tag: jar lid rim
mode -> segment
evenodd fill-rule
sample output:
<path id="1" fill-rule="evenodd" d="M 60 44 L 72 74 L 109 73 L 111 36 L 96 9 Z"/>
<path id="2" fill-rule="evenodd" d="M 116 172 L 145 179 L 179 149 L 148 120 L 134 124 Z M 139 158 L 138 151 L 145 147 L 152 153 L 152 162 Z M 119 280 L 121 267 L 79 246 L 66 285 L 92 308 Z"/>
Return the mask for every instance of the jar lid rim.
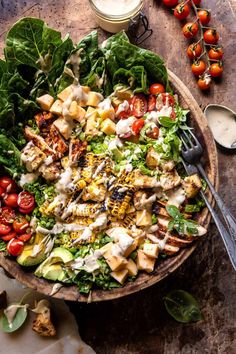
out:
<path id="1" fill-rule="evenodd" d="M 141 8 L 143 4 L 143 0 L 140 0 L 138 5 L 133 9 L 132 10 L 127 12 L 120 15 L 115 15 L 107 13 L 102 11 L 95 5 L 94 0 L 89 0 L 91 6 L 95 11 L 96 12 L 101 16 L 105 18 L 117 20 L 121 19 L 125 19 L 128 17 L 132 16 L 138 12 Z"/>

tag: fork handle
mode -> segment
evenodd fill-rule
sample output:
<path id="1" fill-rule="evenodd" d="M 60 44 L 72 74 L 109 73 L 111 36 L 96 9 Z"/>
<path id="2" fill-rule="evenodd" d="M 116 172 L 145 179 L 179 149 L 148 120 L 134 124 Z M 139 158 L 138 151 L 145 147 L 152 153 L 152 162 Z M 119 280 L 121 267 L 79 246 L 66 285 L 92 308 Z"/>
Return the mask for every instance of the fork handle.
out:
<path id="1" fill-rule="evenodd" d="M 197 164 L 197 167 L 199 171 L 206 181 L 211 192 L 218 206 L 221 211 L 227 226 L 231 235 L 235 242 L 236 242 L 236 220 L 234 216 L 231 213 L 221 198 L 214 188 L 207 176 L 201 164 Z"/>
<path id="2" fill-rule="evenodd" d="M 200 193 L 205 202 L 207 207 L 210 212 L 220 234 L 222 238 L 229 257 L 234 269 L 236 270 L 236 240 L 225 228 L 216 212 L 211 205 L 208 200 L 204 193 L 201 191 Z"/>

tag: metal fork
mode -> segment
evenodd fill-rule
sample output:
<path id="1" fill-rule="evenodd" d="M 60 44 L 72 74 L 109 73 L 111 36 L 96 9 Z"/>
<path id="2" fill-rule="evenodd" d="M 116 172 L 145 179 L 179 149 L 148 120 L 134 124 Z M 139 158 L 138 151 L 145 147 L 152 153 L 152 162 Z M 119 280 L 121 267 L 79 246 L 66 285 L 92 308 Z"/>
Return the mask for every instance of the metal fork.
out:
<path id="1" fill-rule="evenodd" d="M 223 240 L 231 261 L 234 268 L 236 271 L 236 220 L 229 210 L 226 206 L 221 198 L 214 188 L 204 170 L 200 162 L 200 158 L 202 157 L 203 153 L 203 149 L 200 143 L 196 137 L 190 129 L 190 137 L 186 131 L 182 131 L 180 135 L 182 142 L 182 154 L 183 158 L 189 165 L 183 162 L 186 170 L 188 174 L 192 174 L 199 171 L 200 173 L 206 181 L 209 188 L 217 204 L 221 211 L 230 233 L 228 233 L 215 211 L 211 206 L 204 193 L 201 190 L 201 195 L 205 202 L 213 218 Z"/>

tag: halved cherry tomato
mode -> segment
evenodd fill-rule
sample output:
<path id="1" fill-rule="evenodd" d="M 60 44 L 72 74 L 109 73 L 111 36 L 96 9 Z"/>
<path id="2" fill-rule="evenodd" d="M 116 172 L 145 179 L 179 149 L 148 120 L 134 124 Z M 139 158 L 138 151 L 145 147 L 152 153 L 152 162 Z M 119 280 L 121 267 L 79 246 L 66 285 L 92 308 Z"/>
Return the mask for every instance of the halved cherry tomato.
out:
<path id="1" fill-rule="evenodd" d="M 223 68 L 222 63 L 218 62 L 216 63 L 214 63 L 210 65 L 210 67 L 209 71 L 211 76 L 213 77 L 217 77 L 221 76 L 223 72 Z"/>
<path id="2" fill-rule="evenodd" d="M 18 203 L 17 202 L 18 198 L 18 194 L 14 193 L 9 194 L 5 195 L 6 196 L 2 199 L 4 199 L 4 203 L 8 206 L 14 208 L 18 207 Z"/>
<path id="3" fill-rule="evenodd" d="M 195 76 L 199 76 L 203 74 L 204 73 L 206 69 L 206 65 L 203 60 L 198 60 L 200 61 L 195 61 L 192 65 L 191 67 L 192 71 Z"/>
<path id="4" fill-rule="evenodd" d="M 151 131 L 146 133 L 147 136 L 152 139 L 158 139 L 159 135 L 159 129 L 158 127 L 154 127 Z"/>
<path id="5" fill-rule="evenodd" d="M 185 37 L 189 39 L 195 37 L 198 32 L 198 24 L 194 22 L 189 22 L 185 24 L 182 30 Z"/>
<path id="6" fill-rule="evenodd" d="M 200 10 L 197 12 L 199 19 L 201 23 L 201 24 L 205 26 L 206 25 L 210 22 L 211 17 L 211 13 L 207 10 L 204 9 Z"/>
<path id="7" fill-rule="evenodd" d="M 156 99 L 155 95 L 149 95 L 148 98 L 148 112 L 150 112 L 154 110 L 155 110 L 156 106 Z"/>
<path id="8" fill-rule="evenodd" d="M 190 13 L 190 9 L 188 5 L 184 2 L 183 2 L 179 4 L 175 7 L 174 11 L 174 15 L 177 19 L 182 20 L 186 18 L 187 18 L 187 17 Z"/>
<path id="9" fill-rule="evenodd" d="M 1 239 L 5 241 L 5 242 L 9 241 L 14 238 L 15 238 L 17 234 L 15 233 L 17 232 L 13 231 L 3 236 L 1 236 Z"/>
<path id="10" fill-rule="evenodd" d="M 176 114 L 173 108 L 170 116 L 171 121 L 172 120 L 176 120 Z"/>
<path id="11" fill-rule="evenodd" d="M 34 210 L 35 206 L 35 205 L 34 203 L 32 207 L 27 209 L 21 208 L 19 208 L 19 212 L 23 214 L 29 214 Z M 124 138 L 129 137 L 127 136 L 123 136 Z M 131 135 L 131 133 L 129 133 L 129 135 L 130 137 Z"/>
<path id="12" fill-rule="evenodd" d="M 26 191 L 23 191 L 19 193 L 17 201 L 18 206 L 22 209 L 28 209 L 32 208 L 35 203 L 34 196 L 30 194 L 30 193 Z"/>
<path id="13" fill-rule="evenodd" d="M 178 0 L 162 0 L 165 5 L 169 7 L 173 7 L 177 5 L 178 4 Z"/>
<path id="14" fill-rule="evenodd" d="M 26 230 L 29 226 L 29 223 L 24 217 L 20 216 L 16 218 L 13 223 L 13 228 L 18 234 L 22 234 L 26 232 Z"/>
<path id="15" fill-rule="evenodd" d="M 0 236 L 2 236 L 8 234 L 11 230 L 11 226 L 2 224 L 0 224 Z"/>
<path id="16" fill-rule="evenodd" d="M 223 55 L 223 51 L 222 47 L 218 47 L 220 46 L 216 47 L 212 47 L 209 51 L 208 54 L 209 58 L 214 60 L 218 60 L 222 59 Z"/>
<path id="17" fill-rule="evenodd" d="M 118 113 L 118 118 L 121 119 L 125 119 L 131 116 L 131 111 L 129 106 L 127 110 L 124 110 Z M 117 112 L 119 108 L 119 106 L 116 106 L 115 108 L 115 112 Z"/>
<path id="18" fill-rule="evenodd" d="M 173 96 L 169 93 L 165 93 L 161 94 L 162 96 L 162 101 L 164 105 L 170 106 L 174 106 L 175 102 L 175 100 Z"/>
<path id="19" fill-rule="evenodd" d="M 11 193 L 16 191 L 17 190 L 17 186 L 15 182 L 10 178 L 6 176 L 0 178 L 0 187 L 2 187 L 7 193 Z"/>
<path id="20" fill-rule="evenodd" d="M 210 77 L 200 77 L 197 83 L 198 83 L 199 88 L 204 91 L 209 89 L 211 84 L 211 80 Z"/>
<path id="21" fill-rule="evenodd" d="M 165 87 L 161 84 L 159 83 L 155 83 L 151 85 L 149 89 L 150 93 L 156 95 L 154 94 L 164 93 L 165 91 Z"/>
<path id="22" fill-rule="evenodd" d="M 8 225 L 14 222 L 15 218 L 15 212 L 12 208 L 8 207 L 3 207 L 2 209 L 1 207 L 0 214 L 0 223 L 7 225 Z"/>
<path id="23" fill-rule="evenodd" d="M 141 118 L 139 119 L 138 119 L 135 121 L 134 122 L 132 125 L 132 131 L 133 131 L 135 135 L 139 135 L 140 131 L 143 127 L 145 123 L 145 120 Z"/>
<path id="24" fill-rule="evenodd" d="M 133 115 L 138 118 L 143 116 L 147 111 L 147 101 L 144 95 L 142 94 L 137 94 L 133 96 L 131 103 L 131 109 L 132 115 Z"/>
<path id="25" fill-rule="evenodd" d="M 193 43 L 190 45 L 189 46 L 187 50 L 187 53 L 188 57 L 192 60 L 200 56 L 202 52 L 202 48 L 200 44 L 198 43 Z"/>
<path id="26" fill-rule="evenodd" d="M 26 242 L 31 239 L 32 235 L 33 234 L 27 233 L 29 234 L 24 233 L 26 234 L 23 234 L 19 236 L 17 236 L 17 239 L 23 242 Z"/>
<path id="27" fill-rule="evenodd" d="M 205 31 L 203 37 L 204 41 L 208 44 L 215 44 L 217 43 L 219 39 L 219 35 L 217 31 L 214 29 L 209 29 Z"/>
<path id="28" fill-rule="evenodd" d="M 9 254 L 13 256 L 17 256 L 22 253 L 24 247 L 24 243 L 22 241 L 15 239 L 11 239 L 7 245 L 7 250 Z"/>

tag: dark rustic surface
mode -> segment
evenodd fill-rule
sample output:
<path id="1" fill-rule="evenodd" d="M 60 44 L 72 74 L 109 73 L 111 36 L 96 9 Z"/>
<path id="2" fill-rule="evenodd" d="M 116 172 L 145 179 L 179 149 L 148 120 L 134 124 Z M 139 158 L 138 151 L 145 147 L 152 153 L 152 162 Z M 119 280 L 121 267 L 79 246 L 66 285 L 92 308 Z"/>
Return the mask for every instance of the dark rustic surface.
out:
<path id="1" fill-rule="evenodd" d="M 236 311 L 235 282 L 236 278 L 215 228 L 212 224 L 207 239 L 200 245 L 192 256 L 173 274 L 166 279 L 152 287 L 141 292 L 119 300 L 104 303 L 72 306 L 77 313 L 81 336 L 100 354 L 178 354 L 208 353 L 231 354 L 236 353 Z M 217 0 L 203 0 L 202 4 L 213 10 L 213 23 L 221 33 L 225 54 L 224 78 L 212 88 L 210 94 L 203 94 L 198 91 L 195 81 L 191 74 L 188 60 L 185 55 L 186 42 L 181 33 L 179 23 L 159 1 L 145 1 L 145 12 L 149 17 L 151 25 L 154 30 L 153 36 L 145 42 L 143 46 L 159 53 L 165 60 L 169 68 L 177 74 L 190 89 L 199 104 L 203 108 L 209 103 L 223 103 L 236 111 L 235 78 L 236 29 L 235 24 L 235 1 Z M 4 32 L 12 23 L 23 15 L 40 17 L 64 33 L 69 31 L 75 41 L 96 27 L 94 20 L 87 1 L 77 0 L 42 0 L 36 5 L 36 1 L 10 0 L 0 0 L 0 32 L 3 40 Z M 205 321 L 189 325 L 182 325 L 175 322 L 169 317 L 164 308 L 162 298 L 167 292 L 176 288 L 184 289 L 195 295 L 201 306 Z M 224 199 L 234 212 L 236 212 L 235 191 L 235 179 L 236 159 L 235 155 L 219 151 L 220 191 Z M 107 37 L 100 29 L 101 38 Z"/>

